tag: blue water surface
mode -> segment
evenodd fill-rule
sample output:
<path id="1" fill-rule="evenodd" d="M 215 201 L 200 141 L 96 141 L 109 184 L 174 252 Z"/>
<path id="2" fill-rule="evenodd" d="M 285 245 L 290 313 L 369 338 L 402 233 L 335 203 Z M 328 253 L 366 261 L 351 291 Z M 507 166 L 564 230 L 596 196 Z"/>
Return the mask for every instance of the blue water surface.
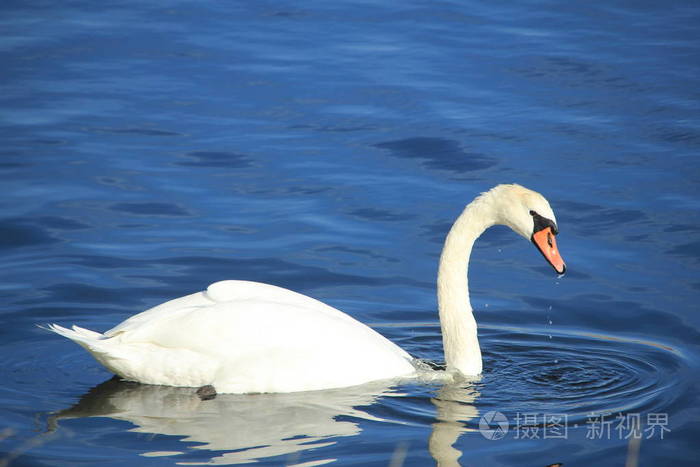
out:
<path id="1" fill-rule="evenodd" d="M 699 423 L 700 168 L 700 8 L 696 2 L 408 1 L 398 2 L 5 2 L 1 8 L 0 179 L 0 321 L 0 465 L 26 466 L 228 464 L 254 461 L 264 465 L 493 465 L 497 466 L 690 465 L 698 458 Z M 442 242 L 453 220 L 473 197 L 495 184 L 517 182 L 545 194 L 557 214 L 568 275 L 559 279 L 532 246 L 502 226 L 489 230 L 477 244 L 471 259 L 470 286 L 484 357 L 484 376 L 475 382 L 382 384 L 301 394 L 223 395 L 203 402 L 188 389 L 145 386 L 115 380 L 79 346 L 34 326 L 52 322 L 104 331 L 137 312 L 224 279 L 249 279 L 283 286 L 318 298 L 369 324 L 416 356 L 439 364 L 443 360 L 434 283 Z"/>

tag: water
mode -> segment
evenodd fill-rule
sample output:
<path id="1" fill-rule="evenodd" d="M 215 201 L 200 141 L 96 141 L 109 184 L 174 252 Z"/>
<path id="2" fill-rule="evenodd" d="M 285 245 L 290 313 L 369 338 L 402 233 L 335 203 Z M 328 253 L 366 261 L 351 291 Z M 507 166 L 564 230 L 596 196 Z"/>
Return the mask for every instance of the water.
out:
<path id="1" fill-rule="evenodd" d="M 455 465 L 622 465 L 639 455 L 639 465 L 685 465 L 697 458 L 700 319 L 698 163 L 698 7 L 691 2 L 616 2 L 603 4 L 546 2 L 493 3 L 269 2 L 66 4 L 27 2 L 3 5 L 0 179 L 0 246 L 2 258 L 0 460 L 11 465 L 171 465 L 257 461 L 263 465 Z M 484 355 L 484 375 L 478 381 L 388 383 L 307 394 L 227 396 L 201 402 L 190 390 L 142 386 L 115 381 L 78 346 L 35 327 L 37 323 L 75 324 L 102 332 L 138 311 L 228 277 L 264 281 L 312 295 L 368 323 L 421 359 L 443 361 L 434 291 L 437 261 L 445 234 L 462 207 L 478 193 L 498 183 L 515 181 L 544 193 L 553 205 L 562 231 L 558 241 L 570 272 L 557 279 L 536 250 L 503 227 L 491 229 L 477 244 L 471 261 L 470 284 Z M 640 422 L 641 442 L 634 440 L 635 419 Z M 503 418 L 510 431 L 495 432 Z"/>

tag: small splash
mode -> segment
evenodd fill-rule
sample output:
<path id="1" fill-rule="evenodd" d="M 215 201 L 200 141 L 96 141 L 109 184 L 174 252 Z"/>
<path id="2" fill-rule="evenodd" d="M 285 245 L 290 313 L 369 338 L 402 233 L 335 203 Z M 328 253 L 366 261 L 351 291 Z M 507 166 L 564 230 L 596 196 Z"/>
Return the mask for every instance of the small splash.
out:
<path id="1" fill-rule="evenodd" d="M 435 383 L 444 384 L 449 384 L 466 381 L 475 382 L 480 380 L 480 376 L 474 377 L 466 377 L 457 373 L 452 372 L 448 372 L 444 363 L 439 363 L 424 359 L 414 359 L 412 363 L 416 369 L 415 379 L 420 382 L 426 384 L 431 384 Z"/>

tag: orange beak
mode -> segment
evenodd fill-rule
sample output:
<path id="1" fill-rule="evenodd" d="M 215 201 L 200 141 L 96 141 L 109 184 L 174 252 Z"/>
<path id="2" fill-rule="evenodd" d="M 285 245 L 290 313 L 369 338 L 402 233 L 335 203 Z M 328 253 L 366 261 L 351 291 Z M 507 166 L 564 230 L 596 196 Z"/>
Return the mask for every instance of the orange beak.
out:
<path id="1" fill-rule="evenodd" d="M 532 234 L 532 240 L 544 257 L 555 270 L 560 275 L 565 273 L 566 269 L 565 263 L 559 253 L 556 243 L 555 237 L 550 226 Z"/>

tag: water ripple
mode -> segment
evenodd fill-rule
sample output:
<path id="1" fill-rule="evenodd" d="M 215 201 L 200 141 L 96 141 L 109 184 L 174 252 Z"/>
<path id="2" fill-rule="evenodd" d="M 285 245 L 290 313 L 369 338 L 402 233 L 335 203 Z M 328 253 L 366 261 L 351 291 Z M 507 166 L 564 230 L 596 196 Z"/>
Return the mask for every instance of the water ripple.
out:
<path id="1" fill-rule="evenodd" d="M 617 336 L 609 336 L 584 332 L 557 332 L 508 328 L 493 328 L 483 333 L 485 368 L 480 390 L 485 396 L 480 402 L 502 412 L 517 413 L 535 412 L 542 413 L 566 413 L 570 416 L 583 418 L 592 413 L 647 412 L 667 407 L 671 398 L 679 392 L 672 389 L 682 382 L 681 374 L 684 364 L 681 353 L 672 347 L 654 342 Z"/>

